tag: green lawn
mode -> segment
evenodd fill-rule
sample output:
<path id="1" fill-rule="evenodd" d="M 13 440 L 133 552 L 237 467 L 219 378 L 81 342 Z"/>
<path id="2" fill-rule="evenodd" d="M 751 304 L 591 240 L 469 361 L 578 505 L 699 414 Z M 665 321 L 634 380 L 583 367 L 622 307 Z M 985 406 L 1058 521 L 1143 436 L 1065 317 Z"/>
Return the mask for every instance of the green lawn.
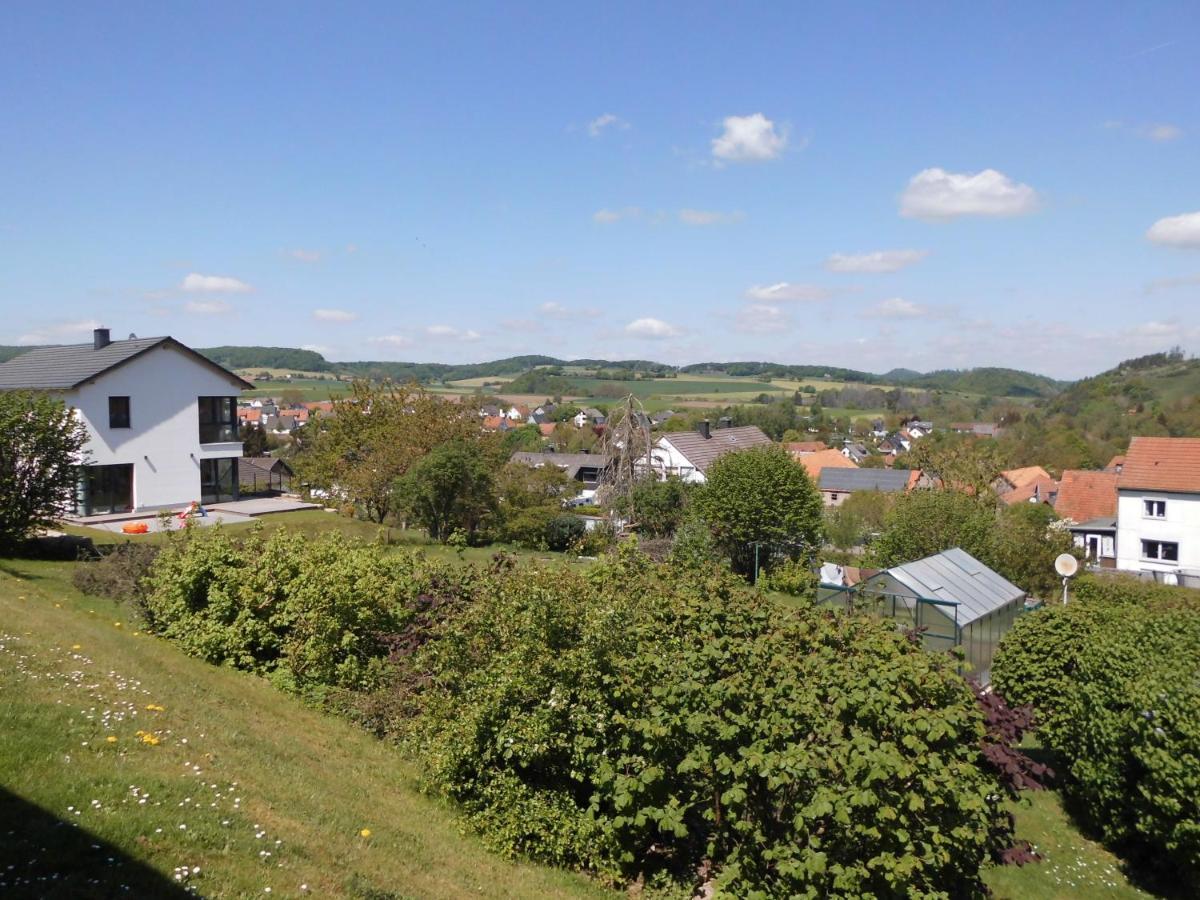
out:
<path id="1" fill-rule="evenodd" d="M 0 714 L 0 895 L 26 897 L 171 897 L 175 873 L 205 897 L 295 897 L 615 897 L 581 876 L 503 860 L 463 833 L 452 811 L 417 792 L 415 767 L 392 748 L 339 719 L 313 711 L 254 677 L 191 659 L 167 643 L 139 632 L 126 609 L 112 602 L 81 596 L 69 586 L 70 563 L 4 561 L 0 563 Z M 138 731 L 150 733 L 157 744 L 143 742 Z"/>

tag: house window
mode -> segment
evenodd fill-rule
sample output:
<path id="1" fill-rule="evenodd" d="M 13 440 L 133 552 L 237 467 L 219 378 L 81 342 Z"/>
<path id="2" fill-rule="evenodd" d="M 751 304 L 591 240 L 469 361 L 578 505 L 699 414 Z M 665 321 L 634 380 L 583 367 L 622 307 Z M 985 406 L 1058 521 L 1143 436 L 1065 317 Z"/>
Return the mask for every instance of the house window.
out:
<path id="1" fill-rule="evenodd" d="M 213 503 L 238 499 L 238 458 L 200 459 L 201 503 Z"/>
<path id="2" fill-rule="evenodd" d="M 126 429 L 131 427 L 130 410 L 130 398 L 126 396 L 110 396 L 108 399 L 109 427 Z"/>
<path id="3" fill-rule="evenodd" d="M 830 496 L 831 501 L 835 501 L 838 500 L 839 494 L 836 492 L 832 492 L 831 491 Z"/>
<path id="4" fill-rule="evenodd" d="M 202 444 L 238 441 L 238 434 L 235 397 L 198 397 L 199 415 L 199 440 Z"/>
<path id="5" fill-rule="evenodd" d="M 79 466 L 76 493 L 76 514 L 85 516 L 128 512 L 132 509 L 134 475 L 132 464 Z"/>
<path id="6" fill-rule="evenodd" d="M 1179 556 L 1179 546 L 1177 542 L 1142 540 L 1141 544 L 1142 550 L 1142 558 L 1148 560 L 1156 560 L 1166 562 L 1178 562 Z"/>
<path id="7" fill-rule="evenodd" d="M 1161 499 L 1143 499 L 1144 517 L 1151 518 L 1162 519 L 1166 517 L 1166 501 Z"/>

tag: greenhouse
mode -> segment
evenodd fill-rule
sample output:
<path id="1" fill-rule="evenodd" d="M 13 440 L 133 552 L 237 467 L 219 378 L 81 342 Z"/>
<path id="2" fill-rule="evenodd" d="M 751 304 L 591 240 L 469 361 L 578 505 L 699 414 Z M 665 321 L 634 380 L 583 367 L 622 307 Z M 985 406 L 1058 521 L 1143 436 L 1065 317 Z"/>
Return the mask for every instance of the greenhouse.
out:
<path id="1" fill-rule="evenodd" d="M 961 549 L 954 548 L 923 559 L 892 567 L 872 575 L 853 586 L 822 584 L 818 596 L 822 602 L 849 610 L 868 611 L 891 618 L 902 628 L 922 629 L 920 638 L 928 649 L 940 651 L 961 647 L 965 658 L 963 673 L 973 675 L 986 685 L 990 679 L 990 666 L 998 643 L 1025 607 L 1026 593 Z"/>

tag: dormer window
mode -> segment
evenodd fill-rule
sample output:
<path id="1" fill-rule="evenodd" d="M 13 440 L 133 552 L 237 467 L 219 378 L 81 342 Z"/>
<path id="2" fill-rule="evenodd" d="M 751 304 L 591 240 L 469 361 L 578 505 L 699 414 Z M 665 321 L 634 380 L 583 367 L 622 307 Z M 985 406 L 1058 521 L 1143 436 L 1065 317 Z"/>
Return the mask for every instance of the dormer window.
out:
<path id="1" fill-rule="evenodd" d="M 108 401 L 109 427 L 113 429 L 127 429 L 131 427 L 130 404 L 130 396 L 109 396 Z"/>

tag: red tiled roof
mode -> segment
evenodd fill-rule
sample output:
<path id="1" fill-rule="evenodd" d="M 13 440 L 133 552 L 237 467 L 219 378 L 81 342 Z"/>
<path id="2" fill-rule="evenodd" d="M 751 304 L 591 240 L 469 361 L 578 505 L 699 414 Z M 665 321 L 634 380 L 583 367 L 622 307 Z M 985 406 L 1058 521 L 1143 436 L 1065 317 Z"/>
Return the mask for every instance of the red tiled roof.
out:
<path id="1" fill-rule="evenodd" d="M 1117 473 L 1108 471 L 1078 470 L 1065 470 L 1062 475 L 1054 508 L 1061 518 L 1071 520 L 1078 524 L 1101 518 L 1112 518 L 1117 516 Z"/>
<path id="2" fill-rule="evenodd" d="M 482 422 L 482 426 L 485 430 L 492 431 L 498 430 L 505 417 L 501 416 L 488 416 L 483 418 Z"/>
<path id="3" fill-rule="evenodd" d="M 1117 484 L 1118 489 L 1141 489 L 1174 492 L 1200 493 L 1200 438 L 1133 437 L 1131 441 Z"/>
<path id="4" fill-rule="evenodd" d="M 818 452 L 802 455 L 796 459 L 803 465 L 814 480 L 818 479 L 823 468 L 859 468 L 857 464 L 843 455 L 838 449 L 827 449 Z"/>
<path id="5" fill-rule="evenodd" d="M 238 418 L 245 422 L 252 423 L 261 421 L 261 409 L 255 408 L 243 408 L 238 410 Z"/>
<path id="6" fill-rule="evenodd" d="M 1035 499 L 1039 502 L 1046 503 L 1051 501 L 1051 495 L 1057 491 L 1058 485 L 1056 481 L 1048 475 L 1035 477 L 1031 480 L 1024 480 L 1024 483 L 1007 492 L 1000 494 L 1000 499 L 1006 504 L 1011 506 L 1021 502 L 1029 502 Z"/>
<path id="7" fill-rule="evenodd" d="M 1125 455 L 1115 455 L 1109 462 L 1105 468 L 1106 471 L 1118 471 L 1123 465 L 1125 461 Z"/>
<path id="8" fill-rule="evenodd" d="M 1030 466 L 1001 472 L 1001 476 L 1014 488 L 1021 488 L 1040 480 L 1051 479 L 1049 474 L 1042 466 Z"/>
<path id="9" fill-rule="evenodd" d="M 540 433 L 544 436 L 548 437 L 553 435 L 556 425 L 553 423 L 541 423 L 539 426 Z"/>

